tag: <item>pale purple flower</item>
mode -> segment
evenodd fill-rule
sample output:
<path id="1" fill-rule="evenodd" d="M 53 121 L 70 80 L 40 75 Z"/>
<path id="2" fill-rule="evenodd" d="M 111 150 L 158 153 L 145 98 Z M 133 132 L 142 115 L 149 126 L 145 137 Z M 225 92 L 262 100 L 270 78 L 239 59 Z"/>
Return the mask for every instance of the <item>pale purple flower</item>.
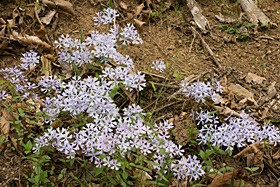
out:
<path id="1" fill-rule="evenodd" d="M 5 100 L 7 98 L 8 94 L 7 95 L 5 90 L 1 90 L 3 91 L 0 93 L 0 99 Z"/>
<path id="2" fill-rule="evenodd" d="M 190 177 L 189 180 L 190 182 L 192 179 L 196 180 L 198 179 L 205 174 L 205 172 L 202 168 L 202 166 L 200 163 L 200 162 L 195 155 L 193 157 L 190 155 L 189 154 L 187 158 L 183 156 L 180 160 L 176 160 L 171 166 L 172 171 L 174 171 L 174 176 L 176 176 L 178 180 L 183 179 L 187 178 L 185 177 Z"/>
<path id="3" fill-rule="evenodd" d="M 130 43 L 131 40 L 132 44 L 140 44 L 138 43 L 142 44 L 143 42 L 133 24 L 128 23 L 125 28 L 120 29 L 123 31 L 120 34 L 121 38 L 120 36 L 120 41 L 124 41 L 122 43 L 122 45 L 126 45 Z"/>
<path id="4" fill-rule="evenodd" d="M 38 56 L 38 53 L 32 50 L 31 50 L 28 52 L 24 53 L 22 58 L 21 59 L 22 62 L 26 64 L 28 64 L 29 68 L 30 67 L 36 66 L 39 62 L 40 56 Z"/>
<path id="5" fill-rule="evenodd" d="M 152 64 L 151 68 L 154 69 L 158 70 L 156 71 L 164 72 L 164 71 L 166 68 L 166 66 L 164 62 L 163 61 L 155 60 L 157 61 L 153 61 Z"/>

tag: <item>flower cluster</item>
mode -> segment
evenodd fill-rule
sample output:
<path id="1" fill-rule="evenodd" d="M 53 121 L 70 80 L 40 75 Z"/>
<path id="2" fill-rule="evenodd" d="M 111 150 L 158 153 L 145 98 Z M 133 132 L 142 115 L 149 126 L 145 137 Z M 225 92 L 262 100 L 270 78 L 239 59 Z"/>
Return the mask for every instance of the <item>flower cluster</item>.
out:
<path id="1" fill-rule="evenodd" d="M 180 84 L 182 87 L 182 92 L 188 97 L 194 97 L 197 102 L 201 102 L 203 103 L 205 102 L 205 98 L 211 98 L 214 102 L 218 102 L 218 94 L 215 92 L 219 92 L 222 93 L 222 87 L 219 82 L 217 82 L 213 85 L 210 84 L 210 82 L 206 83 L 197 81 L 196 83 L 190 84 L 185 80 L 188 78 L 185 78 Z M 215 90 L 213 86 L 217 86 L 216 90 Z"/>
<path id="2" fill-rule="evenodd" d="M 190 177 L 189 181 L 191 181 L 193 177 L 195 180 L 199 179 L 199 177 L 204 175 L 205 173 L 201 166 L 200 162 L 195 155 L 192 158 L 189 154 L 188 157 L 189 158 L 183 157 L 171 166 L 172 169 L 177 177 L 177 179 L 183 179 L 187 177 Z"/>
<path id="3" fill-rule="evenodd" d="M 151 68 L 153 69 L 157 69 L 155 70 L 162 72 L 166 69 L 166 66 L 163 61 L 156 60 L 155 63 L 153 60 Z"/>
<path id="4" fill-rule="evenodd" d="M 86 38 L 85 42 L 71 38 L 67 35 L 62 37 L 56 42 L 57 46 L 60 50 L 59 55 L 59 61 L 64 61 L 80 66 L 85 63 L 91 63 L 93 58 L 97 58 L 101 60 L 105 63 L 114 61 L 118 67 L 112 68 L 106 66 L 99 77 L 88 77 L 83 79 L 80 77 L 74 77 L 66 84 L 62 83 L 55 77 L 46 77 L 39 81 L 40 86 L 44 92 L 54 90 L 58 94 L 52 98 L 46 97 L 43 101 L 45 106 L 44 110 L 48 117 L 45 118 L 45 122 L 51 123 L 63 111 L 67 111 L 74 117 L 80 114 L 90 117 L 91 121 L 84 126 L 72 132 L 64 128 L 50 128 L 40 137 L 35 140 L 34 152 L 40 151 L 44 147 L 51 146 L 67 155 L 68 158 L 74 158 L 77 152 L 81 152 L 99 167 L 106 167 L 116 171 L 125 163 L 121 160 L 126 159 L 127 153 L 141 153 L 143 157 L 148 155 L 154 162 L 160 164 L 153 167 L 161 170 L 167 158 L 170 158 L 170 162 L 166 168 L 164 168 L 164 174 L 169 169 L 173 171 L 175 176 L 182 178 L 189 176 L 195 179 L 202 175 L 201 166 L 195 157 L 184 160 L 176 160 L 176 158 L 182 156 L 183 150 L 171 140 L 169 132 L 174 126 L 166 121 L 154 125 L 155 128 L 151 128 L 145 124 L 144 118 L 145 114 L 140 106 L 132 105 L 122 111 L 122 115 L 109 94 L 116 85 L 120 84 L 124 85 L 126 89 L 138 89 L 140 92 L 145 86 L 145 77 L 139 71 L 135 71 L 132 59 L 128 56 L 124 56 L 116 51 L 118 40 L 122 45 L 143 43 L 134 26 L 129 24 L 119 32 L 119 26 L 115 24 L 115 20 L 118 15 L 115 10 L 108 8 L 97 14 L 97 16 L 94 20 L 97 26 L 114 22 L 113 28 L 107 33 L 92 32 L 90 36 Z M 161 61 L 159 65 L 160 70 L 165 68 Z M 191 168 L 187 171 L 186 172 L 186 168 Z"/>
<path id="5" fill-rule="evenodd" d="M 258 142 L 265 140 L 271 143 L 276 143 L 280 142 L 280 136 L 279 129 L 271 125 L 266 124 L 262 127 L 257 124 L 251 117 L 243 111 L 240 113 L 240 117 L 231 117 L 233 116 L 228 117 L 227 122 L 219 126 L 217 124 L 217 117 L 212 116 L 212 118 L 204 114 L 208 113 L 201 112 L 196 119 L 199 120 L 199 123 L 204 124 L 198 135 L 198 139 L 202 144 L 210 143 L 215 146 L 225 146 L 227 151 L 228 149 L 233 150 L 234 146 L 241 147 L 246 146 L 245 142 L 253 143 Z M 213 118 L 216 120 L 208 120 Z"/>
<path id="6" fill-rule="evenodd" d="M 96 13 L 97 16 L 93 18 L 96 23 L 95 24 L 95 25 L 100 26 L 102 24 L 106 25 L 107 24 L 114 22 L 115 22 L 116 18 L 116 17 L 120 16 L 117 13 L 117 11 L 109 7 L 109 8 L 103 10 L 103 11 Z"/>
<path id="7" fill-rule="evenodd" d="M 40 56 L 38 56 L 38 53 L 32 50 L 31 50 L 28 52 L 24 53 L 22 59 L 21 57 L 21 61 L 24 63 L 20 65 L 20 67 L 26 70 L 27 70 L 29 65 L 30 68 L 36 66 L 39 62 Z"/>
<path id="8" fill-rule="evenodd" d="M 50 91 L 53 91 L 57 93 L 60 93 L 60 88 L 62 87 L 63 83 L 56 75 L 55 76 L 51 77 L 53 76 L 41 77 L 43 78 L 39 80 L 38 85 L 40 88 L 41 86 L 41 91 L 44 93 L 46 93 Z"/>
<path id="9" fill-rule="evenodd" d="M 36 94 L 32 90 L 38 87 L 38 86 L 33 83 L 29 82 L 27 78 L 25 77 L 24 73 L 21 69 L 27 70 L 29 65 L 31 67 L 37 63 L 32 64 L 32 63 L 29 57 L 35 54 L 35 52 L 32 52 L 32 55 L 28 51 L 26 56 L 24 53 L 22 60 L 24 60 L 25 64 L 24 65 L 20 64 L 19 66 L 15 65 L 13 66 L 15 67 L 6 68 L 2 68 L 0 71 L 3 72 L 4 72 L 4 79 L 6 79 L 8 81 L 4 83 L 6 84 L 10 84 L 9 88 L 14 88 L 16 92 L 21 94 L 22 98 L 21 96 L 22 101 L 31 95 L 34 97 L 32 98 L 38 98 Z M 2 94 L 3 94 L 2 99 L 6 98 L 7 94 L 5 96 L 6 91 L 3 91 Z M 29 62 L 30 62 L 30 64 L 26 63 Z"/>

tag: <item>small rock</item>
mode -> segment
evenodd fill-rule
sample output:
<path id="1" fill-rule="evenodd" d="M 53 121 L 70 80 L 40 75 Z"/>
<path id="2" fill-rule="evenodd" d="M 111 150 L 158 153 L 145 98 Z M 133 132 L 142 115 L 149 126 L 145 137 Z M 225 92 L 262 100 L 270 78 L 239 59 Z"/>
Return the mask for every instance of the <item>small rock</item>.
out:
<path id="1" fill-rule="evenodd" d="M 252 83 L 253 82 L 255 84 L 262 84 L 262 82 L 266 80 L 264 77 L 261 77 L 257 75 L 252 73 L 248 73 L 246 77 L 245 76 L 245 81 L 248 83 Z"/>
<path id="2" fill-rule="evenodd" d="M 254 98 L 254 94 L 249 91 L 241 86 L 242 85 L 236 84 L 231 84 L 229 87 L 232 91 L 238 101 L 239 101 L 245 98 Z"/>

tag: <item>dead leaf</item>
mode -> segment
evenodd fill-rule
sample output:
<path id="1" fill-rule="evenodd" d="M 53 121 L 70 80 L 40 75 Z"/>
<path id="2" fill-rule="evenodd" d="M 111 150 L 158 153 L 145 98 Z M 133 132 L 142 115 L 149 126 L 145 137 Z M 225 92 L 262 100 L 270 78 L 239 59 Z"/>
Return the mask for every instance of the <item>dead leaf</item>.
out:
<path id="1" fill-rule="evenodd" d="M 240 100 L 238 104 L 242 106 L 246 105 L 249 106 L 258 106 L 257 102 L 252 98 L 245 98 L 241 100 L 241 102 Z"/>
<path id="2" fill-rule="evenodd" d="M 75 13 L 75 12 L 71 3 L 67 1 L 61 0 L 55 0 L 51 1 L 47 0 L 42 0 L 43 4 L 44 4 L 53 9 L 57 9 L 57 8 L 61 10 L 71 14 L 72 15 L 76 14 Z"/>
<path id="3" fill-rule="evenodd" d="M 250 167 L 254 165 L 254 163 L 255 153 L 251 153 L 247 155 L 247 167 Z"/>
<path id="4" fill-rule="evenodd" d="M 40 29 L 36 31 L 35 30 L 35 35 L 40 38 L 44 37 L 46 35 L 46 31 L 44 26 L 45 25 L 41 24 Z"/>
<path id="5" fill-rule="evenodd" d="M 230 84 L 229 88 L 230 88 L 238 101 L 243 100 L 241 99 L 247 98 L 249 97 L 254 98 L 254 94 L 249 91 L 241 86 L 242 85 L 236 84 Z"/>
<path id="6" fill-rule="evenodd" d="M 2 43 L 0 45 L 0 49 L 6 49 L 9 43 L 7 39 L 2 39 Z"/>
<path id="7" fill-rule="evenodd" d="M 9 134 L 10 130 L 10 124 L 6 119 L 4 116 L 2 116 L 0 121 L 1 135 L 0 134 L 1 138 L 4 134 L 5 135 Z"/>
<path id="8" fill-rule="evenodd" d="M 254 143 L 248 146 L 240 152 L 232 157 L 234 158 L 243 157 L 247 157 L 248 154 L 253 153 L 257 154 L 259 151 L 265 147 L 265 143 L 263 142 L 259 142 L 261 143 Z M 266 143 L 266 145 L 274 146 L 273 145 L 275 144 L 273 143 Z"/>
<path id="9" fill-rule="evenodd" d="M 38 45 L 43 47 L 44 49 L 53 51 L 53 47 L 46 43 L 36 36 L 32 36 L 26 35 L 24 37 L 22 36 L 17 32 L 12 30 L 12 37 L 20 42 L 21 44 L 26 45 L 36 45 L 36 46 Z"/>
<path id="10" fill-rule="evenodd" d="M 43 18 L 41 18 L 42 23 L 47 24 L 45 25 L 49 25 L 51 21 L 56 13 L 56 11 L 54 10 L 52 10 L 46 14 Z"/>
<path id="11" fill-rule="evenodd" d="M 245 76 L 245 80 L 247 83 L 262 84 L 262 82 L 266 80 L 264 77 L 261 77 L 257 75 L 252 73 L 248 73 L 246 77 Z"/>
<path id="12" fill-rule="evenodd" d="M 122 1 L 121 0 L 119 4 L 122 9 L 127 10 L 128 6 Z"/>
<path id="13" fill-rule="evenodd" d="M 42 67 L 41 71 L 44 72 L 45 76 L 45 77 L 50 76 L 52 75 L 51 68 L 51 63 L 45 56 L 41 56 Z"/>
<path id="14" fill-rule="evenodd" d="M 241 181 L 241 186 L 242 186 L 246 183 L 243 181 L 248 179 L 243 175 L 242 169 L 237 169 L 235 170 L 230 172 L 226 172 L 226 173 L 215 177 L 211 183 L 208 187 L 220 187 L 224 185 L 231 185 L 232 179 L 234 174 L 234 182 L 233 186 L 235 187 L 239 187 L 240 185 L 240 179 Z"/>
<path id="15" fill-rule="evenodd" d="M 276 153 L 272 155 L 273 159 L 276 160 L 280 158 L 280 148 L 279 148 Z"/>
<path id="16" fill-rule="evenodd" d="M 136 6 L 134 11 L 135 15 L 136 16 L 140 14 L 144 7 L 144 3 L 139 4 L 141 5 Z"/>
<path id="17" fill-rule="evenodd" d="M 238 113 L 226 106 L 221 107 L 217 106 L 214 106 L 214 107 L 219 113 L 224 115 L 227 116 L 231 115 L 236 117 L 240 117 L 240 114 Z"/>
<path id="18" fill-rule="evenodd" d="M 63 61 L 59 63 L 61 64 L 60 65 L 62 69 L 62 73 L 65 74 L 66 78 L 64 79 L 68 79 L 71 78 L 72 74 L 72 66 L 68 63 Z"/>
<path id="19" fill-rule="evenodd" d="M 138 29 L 142 30 L 142 25 L 146 23 L 147 22 L 143 22 L 137 19 L 133 19 L 135 23 L 135 25 Z"/>

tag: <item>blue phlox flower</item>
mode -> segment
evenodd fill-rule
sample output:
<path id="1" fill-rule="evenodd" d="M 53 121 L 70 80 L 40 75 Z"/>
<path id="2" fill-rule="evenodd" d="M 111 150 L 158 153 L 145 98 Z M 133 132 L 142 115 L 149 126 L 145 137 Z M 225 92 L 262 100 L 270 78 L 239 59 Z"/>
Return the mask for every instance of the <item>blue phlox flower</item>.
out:
<path id="1" fill-rule="evenodd" d="M 189 156 L 187 158 L 183 156 L 180 160 L 176 160 L 175 162 L 171 164 L 171 168 L 174 172 L 174 176 L 176 176 L 178 180 L 183 179 L 187 178 L 185 177 L 190 177 L 189 180 L 190 182 L 192 179 L 196 180 L 198 179 L 205 174 L 204 170 L 202 168 L 202 164 L 201 166 L 200 162 L 195 155 L 192 158 L 191 155 L 187 155 Z"/>
<path id="2" fill-rule="evenodd" d="M 40 56 L 38 56 L 38 53 L 32 50 L 28 51 L 30 52 L 25 52 L 23 55 L 23 57 L 21 57 L 21 61 L 26 64 L 28 64 L 30 68 L 34 66 L 39 63 Z"/>
<path id="3" fill-rule="evenodd" d="M 122 41 L 122 45 L 126 45 L 130 43 L 131 40 L 132 44 L 140 44 L 138 43 L 142 44 L 143 43 L 142 39 L 141 39 L 139 34 L 138 34 L 136 29 L 135 31 L 135 28 L 133 24 L 128 23 L 125 28 L 120 29 L 123 31 L 120 34 L 121 38 L 120 36 L 120 41 Z"/>
<path id="4" fill-rule="evenodd" d="M 7 95 L 5 90 L 1 90 L 3 91 L 0 93 L 0 99 L 5 100 L 6 100 L 7 96 L 8 98 L 8 93 Z"/>
<path id="5" fill-rule="evenodd" d="M 158 70 L 156 71 L 164 72 L 164 71 L 166 68 L 166 66 L 164 62 L 163 61 L 155 60 L 157 61 L 153 61 L 152 64 L 151 68 L 154 69 Z"/>

